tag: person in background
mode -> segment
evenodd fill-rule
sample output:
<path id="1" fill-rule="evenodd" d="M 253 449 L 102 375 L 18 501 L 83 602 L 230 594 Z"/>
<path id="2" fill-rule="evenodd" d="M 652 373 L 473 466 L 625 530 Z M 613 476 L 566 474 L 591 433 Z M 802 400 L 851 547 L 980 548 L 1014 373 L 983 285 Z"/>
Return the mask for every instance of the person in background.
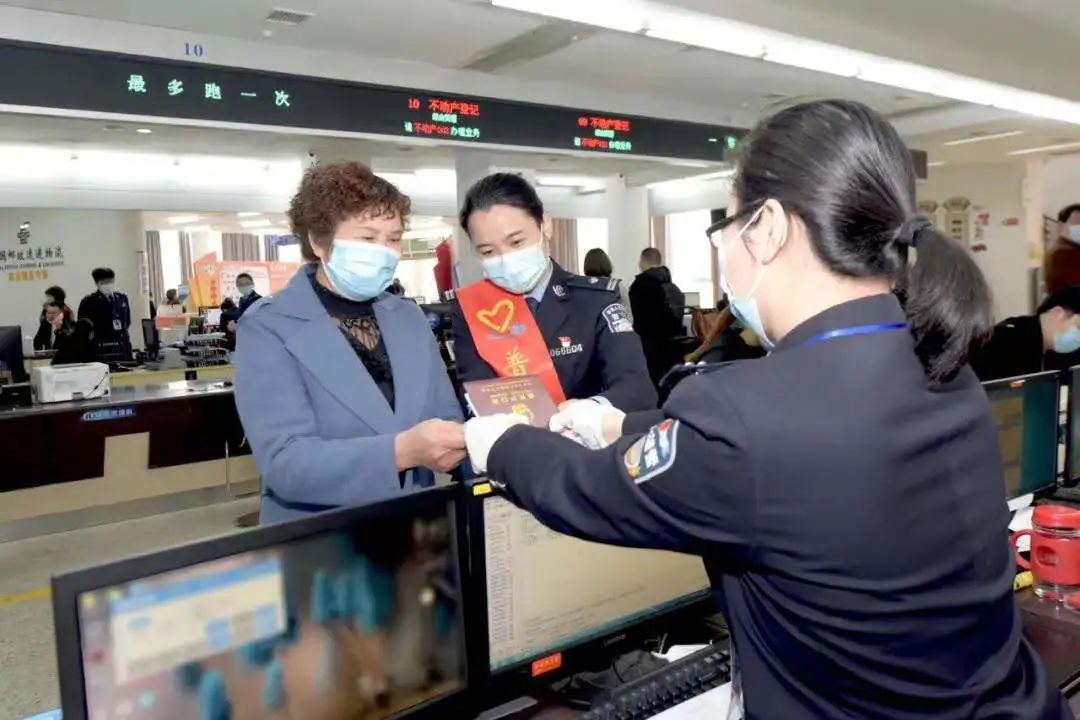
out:
<path id="1" fill-rule="evenodd" d="M 246 311 L 256 302 L 263 297 L 255 291 L 253 278 L 249 273 L 241 272 L 236 277 L 236 284 L 240 297 L 238 305 L 238 310 L 239 316 L 243 316 Z"/>
<path id="2" fill-rule="evenodd" d="M 398 278 L 395 278 L 387 289 L 387 292 L 398 297 L 404 297 L 406 294 L 406 290 L 403 284 Z"/>
<path id="3" fill-rule="evenodd" d="M 94 325 L 92 321 L 84 318 L 79 320 L 74 324 L 69 332 L 58 334 L 54 346 L 56 353 L 51 361 L 51 365 L 59 365 L 94 362 L 98 359 L 94 334 Z"/>
<path id="4" fill-rule="evenodd" d="M 762 358 L 767 354 L 755 332 L 736 319 L 728 308 L 721 312 L 711 331 L 705 338 L 700 347 L 686 357 L 686 362 L 715 364 Z"/>
<path id="5" fill-rule="evenodd" d="M 78 319 L 88 319 L 93 325 L 94 330 L 93 334 L 94 340 L 98 345 L 109 344 L 130 347 L 129 329 L 131 324 L 131 315 L 130 304 L 127 295 L 115 289 L 115 272 L 109 268 L 97 268 L 92 271 L 92 277 L 97 287 L 96 291 L 85 296 L 80 303 L 78 311 Z"/>
<path id="6" fill-rule="evenodd" d="M 308 168 L 290 205 L 288 216 L 306 262 L 284 289 L 251 306 L 238 323 L 234 397 L 263 480 L 260 523 L 278 522 L 329 509 L 378 501 L 433 485 L 434 471 L 449 472 L 465 457 L 461 410 L 434 337 L 421 309 L 413 303 L 386 293 L 400 258 L 405 221 L 410 209 L 410 199 L 365 166 L 350 162 Z"/>
<path id="7" fill-rule="evenodd" d="M 504 496 L 556 531 L 587 540 L 701 555 L 732 637 L 732 717 L 791 719 L 889 718 L 895 720 L 1063 720 L 1074 716 L 1026 638 L 1013 586 L 1017 566 L 1009 544 L 1004 475 L 995 426 L 984 390 L 967 364 L 970 351 L 993 326 L 990 289 L 968 250 L 934 230 L 929 219 L 917 215 L 914 164 L 901 136 L 881 115 L 859 102 L 827 100 L 791 106 L 765 119 L 743 140 L 727 217 L 709 228 L 723 288 L 733 311 L 773 352 L 762 360 L 737 363 L 682 381 L 661 410 L 628 414 L 587 403 L 574 404 L 552 418 L 551 427 L 581 440 L 585 446 L 509 414 L 470 419 L 465 434 L 471 462 Z"/>
<path id="8" fill-rule="evenodd" d="M 529 375 L 538 376 L 556 404 L 568 399 L 591 400 L 625 409 L 656 408 L 656 388 L 650 383 L 640 343 L 617 293 L 618 281 L 572 275 L 551 259 L 547 247 L 552 225 L 534 188 L 517 174 L 497 173 L 479 180 L 467 191 L 459 219 L 481 261 L 485 279 L 458 290 L 452 316 L 457 372 L 462 381 Z"/>
<path id="9" fill-rule="evenodd" d="M 183 304 L 179 298 L 177 289 L 171 288 L 166 291 L 164 302 L 163 305 L 170 307 L 181 307 L 182 309 Z"/>
<path id="10" fill-rule="evenodd" d="M 41 319 L 43 320 L 45 315 L 45 306 L 53 302 L 60 307 L 64 316 L 65 322 L 73 325 L 76 319 L 74 311 L 66 304 L 66 292 L 59 286 L 51 286 L 45 290 L 44 294 L 45 298 Z"/>
<path id="11" fill-rule="evenodd" d="M 1053 293 L 1042 302 L 1033 315 L 1010 317 L 995 326 L 986 344 L 973 355 L 970 363 L 981 381 L 1013 377 L 1038 372 L 1044 369 L 1056 369 L 1056 364 L 1047 362 L 1051 354 L 1066 355 L 1080 351 L 1080 286 L 1071 286 Z"/>
<path id="12" fill-rule="evenodd" d="M 1047 293 L 1052 294 L 1068 287 L 1080 285 L 1080 202 L 1063 208 L 1058 215 L 1059 232 L 1044 261 L 1045 287 Z"/>
<path id="13" fill-rule="evenodd" d="M 57 340 L 71 331 L 74 323 L 67 319 L 61 306 L 55 302 L 46 302 L 39 328 L 33 340 L 34 351 L 51 350 L 57 349 Z"/>
<path id="14" fill-rule="evenodd" d="M 583 274 L 588 277 L 607 278 L 611 278 L 613 271 L 613 265 L 610 258 L 604 250 L 600 248 L 592 248 L 586 254 L 583 261 Z"/>
<path id="15" fill-rule="evenodd" d="M 663 265 L 662 256 L 658 249 L 650 247 L 643 250 L 639 262 L 640 273 L 630 286 L 629 295 L 634 330 L 640 336 L 647 361 L 650 376 L 656 384 L 670 368 L 681 361 L 681 349 L 675 339 L 684 335 L 683 322 L 685 299 L 680 289 L 673 283 L 669 269 Z"/>
<path id="16" fill-rule="evenodd" d="M 225 334 L 225 343 L 227 348 L 230 352 L 235 351 L 236 341 L 236 332 L 239 320 L 241 316 L 237 305 L 231 297 L 227 297 L 222 300 L 220 307 L 221 313 L 219 324 L 219 330 Z"/>

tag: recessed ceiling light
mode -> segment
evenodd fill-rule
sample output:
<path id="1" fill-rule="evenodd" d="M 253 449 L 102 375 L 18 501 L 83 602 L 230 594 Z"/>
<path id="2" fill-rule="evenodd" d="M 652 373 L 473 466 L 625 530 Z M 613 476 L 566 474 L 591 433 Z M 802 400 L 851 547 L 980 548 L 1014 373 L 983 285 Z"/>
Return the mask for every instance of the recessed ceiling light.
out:
<path id="1" fill-rule="evenodd" d="M 1050 152 L 1059 150 L 1063 150 L 1075 148 L 1080 148 L 1080 141 L 1069 141 L 1050 145 L 1028 148 L 1012 151 L 1006 154 L 1013 156 L 1031 154 L 1042 152 Z"/>
<path id="2" fill-rule="evenodd" d="M 996 133 L 993 133 L 973 136 L 945 142 L 944 146 L 954 146 L 981 142 L 1012 137 L 1024 134 L 1024 130 L 1013 130 Z"/>
<path id="3" fill-rule="evenodd" d="M 940 167 L 945 165 L 948 163 L 945 161 L 935 161 L 933 162 L 928 162 L 926 166 L 931 168 L 935 167 Z"/>
<path id="4" fill-rule="evenodd" d="M 174 225 L 192 223 L 200 220 L 200 216 L 196 215 L 181 215 L 179 216 L 171 216 L 166 218 L 167 222 Z"/>
<path id="5" fill-rule="evenodd" d="M 240 221 L 238 224 L 245 228 L 256 228 L 269 226 L 273 224 L 271 220 L 266 218 L 255 220 L 248 220 Z"/>
<path id="6" fill-rule="evenodd" d="M 235 214 L 240 218 L 253 217 L 257 217 L 263 213 L 257 212 L 239 212 Z"/>
<path id="7" fill-rule="evenodd" d="M 153 132 L 152 129 L 148 128 L 138 128 L 137 127 L 136 132 L 140 134 L 150 134 Z"/>

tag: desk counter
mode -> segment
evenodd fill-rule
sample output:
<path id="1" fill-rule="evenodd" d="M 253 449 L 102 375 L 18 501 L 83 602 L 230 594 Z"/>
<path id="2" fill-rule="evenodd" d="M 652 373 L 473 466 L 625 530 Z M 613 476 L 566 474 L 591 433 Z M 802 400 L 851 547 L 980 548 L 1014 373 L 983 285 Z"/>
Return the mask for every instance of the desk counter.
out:
<path id="1" fill-rule="evenodd" d="M 128 386 L 114 384 L 109 398 L 0 409 L 0 541 L 179 509 L 223 500 L 257 489 L 258 476 L 235 407 L 231 387 L 222 381 L 198 380 Z"/>

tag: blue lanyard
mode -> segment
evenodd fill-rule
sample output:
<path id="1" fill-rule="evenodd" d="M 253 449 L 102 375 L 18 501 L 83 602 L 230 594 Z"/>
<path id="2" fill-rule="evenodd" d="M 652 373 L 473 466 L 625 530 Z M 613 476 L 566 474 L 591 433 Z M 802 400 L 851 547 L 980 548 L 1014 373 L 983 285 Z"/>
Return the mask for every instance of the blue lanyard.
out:
<path id="1" fill-rule="evenodd" d="M 825 332 L 811 338 L 803 343 L 802 346 L 808 346 L 838 338 L 853 336 L 874 334 L 898 330 L 907 329 L 907 323 L 881 323 L 859 326 L 845 327 Z"/>

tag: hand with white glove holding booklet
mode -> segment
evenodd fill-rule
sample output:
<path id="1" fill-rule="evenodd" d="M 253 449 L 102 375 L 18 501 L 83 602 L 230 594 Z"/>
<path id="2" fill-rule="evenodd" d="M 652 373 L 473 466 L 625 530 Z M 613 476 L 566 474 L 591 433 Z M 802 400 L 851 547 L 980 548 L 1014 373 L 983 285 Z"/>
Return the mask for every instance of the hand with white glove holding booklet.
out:
<path id="1" fill-rule="evenodd" d="M 622 429 L 625 413 L 610 405 L 590 399 L 568 401 L 560 405 L 559 411 L 550 420 L 549 429 L 570 438 L 591 449 L 599 449 L 609 446 L 622 435 Z"/>
<path id="2" fill-rule="evenodd" d="M 488 457 L 493 447 L 502 435 L 511 428 L 518 425 L 529 425 L 528 419 L 522 415 L 511 413 L 472 418 L 465 423 L 465 438 L 467 451 L 474 470 L 478 473 L 486 473 Z"/>

